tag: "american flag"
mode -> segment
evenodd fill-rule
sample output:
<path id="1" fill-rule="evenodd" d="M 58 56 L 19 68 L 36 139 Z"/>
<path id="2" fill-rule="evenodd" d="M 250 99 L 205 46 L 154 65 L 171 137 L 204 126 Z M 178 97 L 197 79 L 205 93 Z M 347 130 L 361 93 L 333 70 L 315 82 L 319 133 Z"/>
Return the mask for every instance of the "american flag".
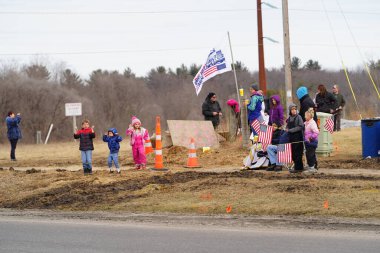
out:
<path id="1" fill-rule="evenodd" d="M 291 143 L 286 143 L 288 144 L 280 144 L 278 145 L 277 154 L 277 158 L 279 163 L 283 163 L 288 164 L 292 162 L 292 156 L 291 147 Z"/>
<path id="2" fill-rule="evenodd" d="M 325 129 L 331 133 L 329 134 L 332 134 L 334 130 L 334 122 L 332 118 L 330 117 L 326 119 L 326 122 L 324 126 Z"/>
<path id="3" fill-rule="evenodd" d="M 208 67 L 210 68 L 205 69 L 203 73 L 204 77 L 207 77 L 212 74 L 219 70 L 225 69 L 226 68 L 226 64 L 219 64 L 221 65 L 214 66 Z"/>
<path id="4" fill-rule="evenodd" d="M 251 125 L 257 134 L 259 135 L 260 131 L 260 125 L 265 124 L 265 123 L 264 119 L 260 116 L 260 117 L 254 120 L 251 124 Z"/>
<path id="5" fill-rule="evenodd" d="M 195 77 L 194 76 L 193 82 L 196 92 L 197 96 L 199 94 L 201 90 L 204 83 L 208 80 L 217 75 L 231 70 L 231 65 L 229 61 L 220 49 L 212 49 L 207 58 L 206 63 L 202 65 L 202 66 Z"/>
<path id="6" fill-rule="evenodd" d="M 271 145 L 273 131 L 273 127 L 268 125 L 260 125 L 260 130 L 259 135 L 258 142 L 261 142 L 263 146 L 263 148 L 265 151 L 267 147 L 270 143 Z"/>

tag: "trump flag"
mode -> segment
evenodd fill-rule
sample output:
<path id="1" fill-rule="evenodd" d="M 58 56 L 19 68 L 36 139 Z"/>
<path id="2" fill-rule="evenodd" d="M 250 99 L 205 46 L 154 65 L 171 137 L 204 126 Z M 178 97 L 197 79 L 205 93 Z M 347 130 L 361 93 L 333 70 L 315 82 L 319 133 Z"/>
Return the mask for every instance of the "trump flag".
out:
<path id="1" fill-rule="evenodd" d="M 212 49 L 208 56 L 205 64 L 203 64 L 201 68 L 195 77 L 194 76 L 193 82 L 196 92 L 197 96 L 201 90 L 204 83 L 205 82 L 213 77 L 217 75 L 231 70 L 231 63 L 227 61 L 225 56 L 219 48 L 219 50 L 213 49 Z"/>

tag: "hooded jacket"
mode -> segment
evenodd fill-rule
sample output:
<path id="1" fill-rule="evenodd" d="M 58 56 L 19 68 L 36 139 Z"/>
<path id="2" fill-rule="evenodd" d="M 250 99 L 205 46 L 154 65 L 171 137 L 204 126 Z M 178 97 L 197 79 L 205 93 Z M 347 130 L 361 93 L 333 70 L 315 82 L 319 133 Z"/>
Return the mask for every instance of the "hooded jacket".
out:
<path id="1" fill-rule="evenodd" d="M 118 153 L 121 145 L 118 143 L 122 141 L 122 137 L 118 135 L 116 128 L 111 128 L 107 131 L 113 133 L 113 136 L 105 135 L 103 135 L 103 141 L 108 143 L 108 147 L 110 151 L 110 153 Z"/>
<path id="2" fill-rule="evenodd" d="M 262 104 L 262 103 L 264 99 L 262 95 L 256 92 L 252 95 L 251 96 L 250 101 L 248 105 L 247 104 L 248 114 L 248 119 L 249 123 L 250 123 L 261 116 Z"/>
<path id="3" fill-rule="evenodd" d="M 293 115 L 291 115 L 291 108 L 294 107 L 298 108 L 297 107 L 295 104 L 290 104 L 288 110 L 289 108 L 289 117 L 287 120 L 287 127 L 290 141 L 292 142 L 303 141 L 303 134 L 304 124 L 302 119 L 300 115 L 299 114 Z"/>
<path id="4" fill-rule="evenodd" d="M 284 113 L 283 108 L 281 104 L 280 97 L 279 95 L 274 95 L 270 97 L 270 101 L 269 120 L 269 125 L 271 125 L 274 123 L 279 127 L 283 125 L 284 121 Z M 273 104 L 272 100 L 274 100 L 276 101 L 276 105 Z"/>
<path id="5" fill-rule="evenodd" d="M 302 118 L 303 121 L 305 121 L 305 113 L 309 108 L 313 108 L 316 113 L 316 108 L 315 104 L 309 95 L 306 87 L 302 86 L 297 90 L 296 95 L 300 102 L 300 108 L 299 113 Z M 313 118 L 316 123 L 317 121 L 317 115 L 315 112 Z"/>
<path id="6" fill-rule="evenodd" d="M 202 114 L 204 115 L 204 119 L 207 121 L 212 121 L 213 126 L 215 127 L 219 125 L 219 114 L 215 115 L 213 115 L 213 112 L 221 112 L 221 108 L 219 102 L 217 101 L 212 102 L 211 100 L 211 96 L 207 96 L 203 104 L 202 105 Z"/>
<path id="7" fill-rule="evenodd" d="M 21 121 L 21 117 L 18 115 L 17 115 L 13 118 L 9 117 L 9 115 L 6 119 L 7 129 L 7 136 L 9 140 L 13 140 L 20 139 L 22 136 L 21 131 L 19 127 L 19 125 Z"/>

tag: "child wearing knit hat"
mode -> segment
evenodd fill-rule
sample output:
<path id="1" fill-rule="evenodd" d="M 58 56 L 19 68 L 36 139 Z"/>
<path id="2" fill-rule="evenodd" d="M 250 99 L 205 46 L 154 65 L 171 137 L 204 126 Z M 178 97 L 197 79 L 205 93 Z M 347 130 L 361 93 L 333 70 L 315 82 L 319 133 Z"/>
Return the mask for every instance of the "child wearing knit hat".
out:
<path id="1" fill-rule="evenodd" d="M 131 123 L 128 128 L 126 132 L 127 135 L 131 136 L 131 140 L 130 143 L 132 147 L 133 157 L 135 164 L 135 168 L 136 170 L 145 169 L 146 167 L 146 160 L 145 149 L 144 145 L 145 141 L 149 139 L 149 135 L 147 130 L 141 126 L 141 122 L 137 117 L 133 116 L 132 115 Z"/>

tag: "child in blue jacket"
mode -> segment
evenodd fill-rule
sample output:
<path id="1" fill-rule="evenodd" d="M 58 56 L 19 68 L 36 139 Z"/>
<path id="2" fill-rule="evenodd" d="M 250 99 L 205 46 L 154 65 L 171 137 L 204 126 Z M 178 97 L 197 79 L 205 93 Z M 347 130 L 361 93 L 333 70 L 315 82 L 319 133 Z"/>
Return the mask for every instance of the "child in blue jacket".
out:
<path id="1" fill-rule="evenodd" d="M 108 148 L 109 146 L 110 153 L 108 157 L 108 162 L 109 172 L 113 174 L 112 165 L 112 160 L 114 163 L 117 171 L 120 175 L 120 167 L 118 161 L 118 155 L 120 147 L 119 141 L 120 142 L 122 141 L 122 137 L 118 135 L 116 128 L 110 128 L 107 133 L 105 133 L 103 137 L 103 141 L 108 143 Z"/>

